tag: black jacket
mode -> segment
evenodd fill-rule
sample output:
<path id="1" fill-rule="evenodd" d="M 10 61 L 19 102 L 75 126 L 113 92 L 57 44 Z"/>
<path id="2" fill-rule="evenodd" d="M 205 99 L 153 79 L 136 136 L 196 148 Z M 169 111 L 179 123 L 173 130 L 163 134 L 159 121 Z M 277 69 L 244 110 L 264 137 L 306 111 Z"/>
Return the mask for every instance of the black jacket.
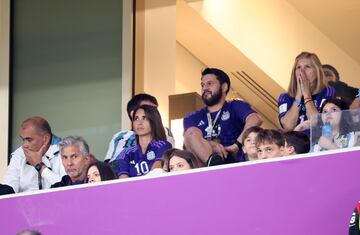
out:
<path id="1" fill-rule="evenodd" d="M 83 182 L 85 181 L 77 182 L 72 182 L 71 178 L 69 177 L 71 176 L 66 175 L 64 176 L 63 176 L 61 181 L 56 183 L 52 185 L 51 184 L 51 188 L 54 188 L 67 186 L 81 184 L 85 183 Z"/>

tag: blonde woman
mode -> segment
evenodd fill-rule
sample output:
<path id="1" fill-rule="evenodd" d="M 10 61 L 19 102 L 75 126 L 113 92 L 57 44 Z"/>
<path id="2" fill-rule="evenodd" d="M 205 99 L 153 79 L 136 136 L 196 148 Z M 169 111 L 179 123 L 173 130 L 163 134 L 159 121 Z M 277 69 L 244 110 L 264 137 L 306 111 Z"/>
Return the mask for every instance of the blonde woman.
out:
<path id="1" fill-rule="evenodd" d="M 307 52 L 301 52 L 296 58 L 291 75 L 291 79 L 287 93 L 281 94 L 278 100 L 279 114 L 279 120 L 281 125 L 285 131 L 292 131 L 299 124 L 309 119 L 313 115 L 318 113 L 323 102 L 328 99 L 335 97 L 335 92 L 333 88 L 329 86 L 325 87 L 323 82 L 324 78 L 324 74 L 320 60 L 316 54 Z"/>

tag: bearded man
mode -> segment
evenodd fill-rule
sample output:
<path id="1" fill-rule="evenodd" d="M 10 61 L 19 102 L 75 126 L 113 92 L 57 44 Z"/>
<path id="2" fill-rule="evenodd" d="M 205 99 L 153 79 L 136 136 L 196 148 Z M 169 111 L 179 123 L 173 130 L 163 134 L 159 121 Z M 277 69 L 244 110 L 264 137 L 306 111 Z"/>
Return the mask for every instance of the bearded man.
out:
<path id="1" fill-rule="evenodd" d="M 242 161 L 244 161 L 241 144 L 242 132 L 246 129 L 253 126 L 260 126 L 262 123 L 262 119 L 251 107 L 248 103 L 238 100 L 226 101 L 226 96 L 230 88 L 230 80 L 227 74 L 223 71 L 216 68 L 206 68 L 202 73 L 201 81 L 202 95 L 202 99 L 206 107 L 198 111 L 188 114 L 184 119 L 184 142 L 186 149 L 196 155 L 203 165 L 209 166 Z"/>

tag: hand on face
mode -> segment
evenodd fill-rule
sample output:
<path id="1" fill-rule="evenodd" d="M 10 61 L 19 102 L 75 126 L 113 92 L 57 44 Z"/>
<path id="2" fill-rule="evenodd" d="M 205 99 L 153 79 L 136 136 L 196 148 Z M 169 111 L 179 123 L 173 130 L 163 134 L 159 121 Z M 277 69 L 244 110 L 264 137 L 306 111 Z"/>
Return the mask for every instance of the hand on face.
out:
<path id="1" fill-rule="evenodd" d="M 302 58 L 297 61 L 295 73 L 296 79 L 298 80 L 298 84 L 301 89 L 302 95 L 302 96 L 306 98 L 309 97 L 312 93 L 312 89 L 317 79 L 317 74 L 316 69 L 311 59 L 309 58 Z"/>
<path id="2" fill-rule="evenodd" d="M 51 139 L 51 135 L 38 133 L 38 132 L 34 125 L 33 125 L 26 123 L 21 126 L 19 133 L 19 135 L 23 141 L 22 146 L 27 162 L 34 166 L 40 162 L 42 158 L 42 157 L 46 152 L 50 143 Z"/>
<path id="3" fill-rule="evenodd" d="M 301 81 L 300 76 L 296 76 L 297 86 L 297 88 L 296 99 L 300 100 L 303 96 L 302 90 L 301 87 Z"/>
<path id="4" fill-rule="evenodd" d="M 27 161 L 29 163 L 33 166 L 34 166 L 42 161 L 42 157 L 43 157 L 47 150 L 47 145 L 45 144 L 43 145 L 42 145 L 38 151 L 34 151 L 29 149 L 23 148 L 24 153 Z"/>
<path id="5" fill-rule="evenodd" d="M 311 97 L 311 91 L 310 87 L 311 87 L 309 79 L 306 77 L 306 73 L 304 73 L 301 69 L 301 71 L 298 76 L 300 87 L 302 95 L 302 96 L 307 97 L 305 98 Z"/>

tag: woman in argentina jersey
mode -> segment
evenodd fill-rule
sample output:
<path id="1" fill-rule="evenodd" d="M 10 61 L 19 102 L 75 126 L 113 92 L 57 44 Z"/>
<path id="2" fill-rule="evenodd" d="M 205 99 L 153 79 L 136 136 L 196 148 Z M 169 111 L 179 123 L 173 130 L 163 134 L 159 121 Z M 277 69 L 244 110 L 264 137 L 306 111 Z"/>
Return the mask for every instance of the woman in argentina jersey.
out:
<path id="1" fill-rule="evenodd" d="M 119 156 L 119 166 L 116 173 L 119 178 L 123 178 L 141 176 L 146 174 L 151 170 L 157 168 L 161 168 L 161 159 L 164 151 L 171 148 L 171 144 L 166 141 L 166 135 L 162 123 L 160 114 L 156 108 L 148 105 L 141 105 L 133 111 L 132 128 L 136 133 L 137 143 L 136 145 L 121 152 Z"/>
<path id="2" fill-rule="evenodd" d="M 293 131 L 297 125 L 307 120 L 313 115 L 318 113 L 323 102 L 328 99 L 335 97 L 335 93 L 334 88 L 324 85 L 324 74 L 320 60 L 316 54 L 307 52 L 302 52 L 296 57 L 294 65 L 292 69 L 291 78 L 288 90 L 288 92 L 281 94 L 278 100 L 279 114 L 279 120 L 281 125 L 285 131 Z"/>

